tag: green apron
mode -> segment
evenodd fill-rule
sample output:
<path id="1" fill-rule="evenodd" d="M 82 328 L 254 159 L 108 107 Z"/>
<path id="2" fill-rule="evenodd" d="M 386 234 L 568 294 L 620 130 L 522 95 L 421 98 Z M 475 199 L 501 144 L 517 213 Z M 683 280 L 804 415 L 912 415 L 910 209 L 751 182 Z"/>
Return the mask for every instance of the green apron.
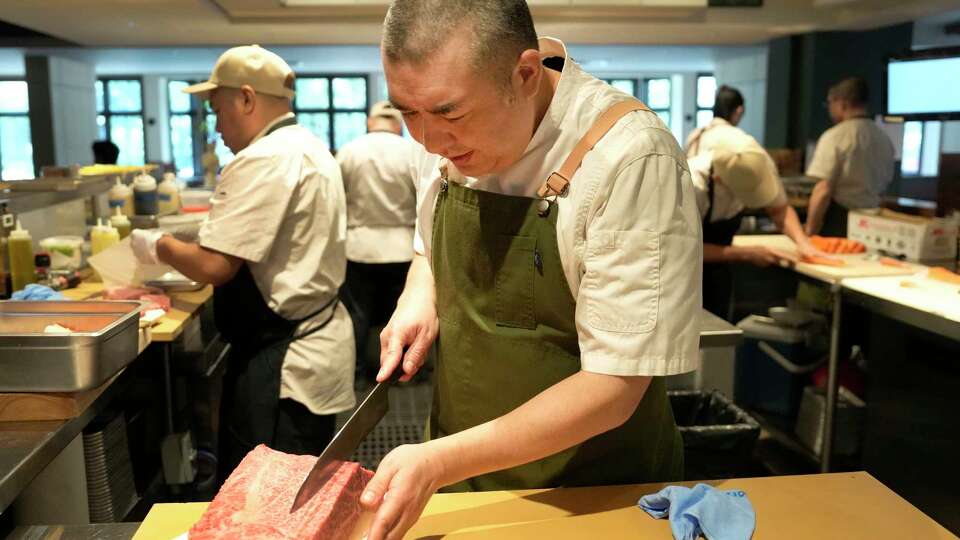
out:
<path id="1" fill-rule="evenodd" d="M 556 239 L 557 212 L 554 205 L 541 217 L 542 200 L 475 190 L 445 181 L 435 205 L 432 246 L 432 267 L 435 279 L 440 326 L 432 411 L 426 432 L 429 439 L 447 436 L 507 414 L 551 386 L 581 370 L 575 318 L 575 302 L 563 271 Z M 443 491 L 475 491 L 676 481 L 682 478 L 683 459 L 682 446 L 662 378 L 654 378 L 638 408 L 625 424 L 557 454 L 521 466 L 476 477 L 454 485 Z"/>

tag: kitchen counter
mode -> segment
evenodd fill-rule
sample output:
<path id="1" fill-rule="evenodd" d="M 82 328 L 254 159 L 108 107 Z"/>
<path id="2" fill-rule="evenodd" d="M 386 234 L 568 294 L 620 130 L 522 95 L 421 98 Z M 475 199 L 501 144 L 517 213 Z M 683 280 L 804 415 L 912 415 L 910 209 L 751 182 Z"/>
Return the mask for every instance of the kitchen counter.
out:
<path id="1" fill-rule="evenodd" d="M 199 311 L 201 307 L 213 298 L 213 286 L 207 286 L 198 291 L 171 293 L 172 309 L 151 328 L 151 338 L 152 342 L 168 343 L 177 339 L 182 333 L 185 326 Z M 101 294 L 104 288 L 103 284 L 98 282 L 85 282 L 76 288 L 63 291 L 64 295 L 70 300 L 82 300 L 91 298 Z"/>
<path id="2" fill-rule="evenodd" d="M 77 525 L 58 526 L 54 525 L 30 526 L 18 527 L 4 540 L 128 540 L 132 538 L 140 524 L 136 523 L 111 523 L 107 524 Z"/>
<path id="3" fill-rule="evenodd" d="M 117 381 L 123 376 L 122 372 L 119 377 L 112 379 L 104 390 L 78 416 L 66 420 L 19 422 L 0 422 L 0 514 L 4 511 L 19 495 L 27 485 L 77 437 L 90 421 L 105 409 L 117 391 Z"/>
<path id="4" fill-rule="evenodd" d="M 708 311 L 702 309 L 699 317 L 700 333 L 700 349 L 724 347 L 733 347 L 737 345 L 742 341 L 743 335 L 742 330 Z"/>
<path id="5" fill-rule="evenodd" d="M 405 538 L 423 540 L 432 538 L 505 540 L 539 538 L 562 539 L 580 539 L 588 535 L 598 538 L 640 538 L 652 540 L 672 540 L 668 520 L 654 520 L 634 505 L 640 496 L 661 490 L 663 484 L 520 491 L 506 491 L 433 495 L 420 519 Z M 780 539 L 843 538 L 847 540 L 900 540 L 911 538 L 930 540 L 957 540 L 955 536 L 865 472 L 726 480 L 706 482 L 719 488 L 745 491 L 757 513 L 757 525 L 753 540 Z M 155 504 L 134 538 L 138 540 L 170 540 L 187 531 L 203 512 L 208 503 Z M 371 518 L 366 513 L 350 539 L 361 539 Z M 696 482 L 684 482 L 690 487 Z"/>
<path id="6" fill-rule="evenodd" d="M 960 286 L 929 279 L 921 275 L 893 278 L 866 278 L 845 280 L 842 285 L 845 298 L 872 311 L 907 324 L 936 333 L 953 340 L 960 341 Z"/>

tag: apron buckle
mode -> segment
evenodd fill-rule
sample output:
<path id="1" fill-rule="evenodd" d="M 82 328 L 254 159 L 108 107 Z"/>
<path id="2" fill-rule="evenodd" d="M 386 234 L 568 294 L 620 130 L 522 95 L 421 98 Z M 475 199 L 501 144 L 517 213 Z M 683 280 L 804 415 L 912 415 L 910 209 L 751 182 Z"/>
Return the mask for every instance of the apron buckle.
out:
<path id="1" fill-rule="evenodd" d="M 548 178 L 546 182 L 538 189 L 538 196 L 545 199 L 551 196 L 556 197 L 562 197 L 566 196 L 569 189 L 570 180 L 557 172 L 553 172 Z"/>

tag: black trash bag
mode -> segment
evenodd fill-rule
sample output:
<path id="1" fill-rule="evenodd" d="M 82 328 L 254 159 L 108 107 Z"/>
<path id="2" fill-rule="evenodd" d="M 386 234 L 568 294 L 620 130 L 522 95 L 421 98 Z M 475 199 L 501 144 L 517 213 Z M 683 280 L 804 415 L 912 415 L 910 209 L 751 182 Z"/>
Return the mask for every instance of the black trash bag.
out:
<path id="1" fill-rule="evenodd" d="M 669 396 L 675 419 L 684 443 L 685 475 L 686 480 L 699 480 L 729 478 L 754 475 L 757 469 L 753 457 L 753 450 L 760 433 L 760 426 L 752 417 L 719 392 L 683 391 L 670 391 Z"/>

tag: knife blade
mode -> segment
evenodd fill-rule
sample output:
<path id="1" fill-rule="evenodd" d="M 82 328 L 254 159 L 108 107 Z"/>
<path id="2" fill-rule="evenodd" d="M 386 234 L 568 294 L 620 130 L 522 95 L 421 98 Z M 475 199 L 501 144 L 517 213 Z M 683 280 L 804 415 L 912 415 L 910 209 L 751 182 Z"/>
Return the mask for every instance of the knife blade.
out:
<path id="1" fill-rule="evenodd" d="M 394 373 L 386 380 L 376 385 L 337 433 L 318 458 L 316 463 L 301 485 L 290 511 L 295 512 L 321 490 L 342 464 L 348 460 L 363 440 L 374 428 L 385 415 L 389 407 L 389 389 L 403 374 L 402 366 L 398 365 Z"/>

